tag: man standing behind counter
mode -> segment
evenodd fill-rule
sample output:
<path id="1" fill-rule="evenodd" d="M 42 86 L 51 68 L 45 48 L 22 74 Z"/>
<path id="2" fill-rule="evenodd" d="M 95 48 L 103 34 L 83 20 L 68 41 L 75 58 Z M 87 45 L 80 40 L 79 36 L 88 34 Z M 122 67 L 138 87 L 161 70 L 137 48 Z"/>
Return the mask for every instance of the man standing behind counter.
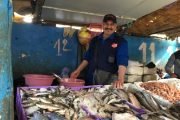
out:
<path id="1" fill-rule="evenodd" d="M 169 77 L 175 78 L 179 78 L 180 80 L 180 50 L 177 51 L 171 55 L 165 67 L 166 72 L 171 76 Z M 174 72 L 172 72 L 171 68 L 173 67 L 174 64 Z"/>
<path id="2" fill-rule="evenodd" d="M 105 85 L 113 83 L 113 86 L 117 88 L 122 88 L 124 83 L 126 68 L 128 65 L 128 44 L 126 40 L 115 32 L 117 27 L 117 22 L 116 17 L 112 14 L 108 14 L 104 16 L 103 23 L 103 31 L 100 35 L 95 37 L 91 40 L 89 48 L 85 54 L 82 62 L 78 67 L 72 74 L 71 72 L 71 78 L 77 78 L 82 70 L 87 66 L 88 66 L 88 70 L 86 82 L 88 84 L 101 85 Z"/>

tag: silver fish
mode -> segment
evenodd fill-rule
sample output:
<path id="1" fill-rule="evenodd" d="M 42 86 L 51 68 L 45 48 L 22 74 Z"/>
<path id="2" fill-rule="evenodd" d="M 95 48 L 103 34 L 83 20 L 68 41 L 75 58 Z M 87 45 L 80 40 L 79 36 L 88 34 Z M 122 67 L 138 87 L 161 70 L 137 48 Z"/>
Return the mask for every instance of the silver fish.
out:
<path id="1" fill-rule="evenodd" d="M 151 104 L 151 109 L 152 107 L 155 111 L 159 111 L 160 109 L 159 105 L 158 105 L 152 97 L 151 95 L 150 97 L 150 94 L 146 92 L 142 92 L 142 93 L 144 97 L 145 100 L 146 98 L 147 104 L 148 102 L 150 106 Z"/>
<path id="2" fill-rule="evenodd" d="M 35 106 L 37 102 L 36 101 L 34 102 L 26 103 L 22 104 L 24 108 Z"/>
<path id="3" fill-rule="evenodd" d="M 65 120 L 65 117 L 61 115 L 57 115 L 59 114 L 52 112 L 54 113 L 48 113 L 46 114 L 50 120 Z"/>
<path id="4" fill-rule="evenodd" d="M 53 111 L 61 115 L 65 115 L 65 113 L 67 109 L 59 109 L 61 110 Z"/>
<path id="5" fill-rule="evenodd" d="M 141 105 L 134 94 L 130 93 L 128 93 L 129 99 L 130 101 L 135 107 L 140 108 L 141 108 Z"/>
<path id="6" fill-rule="evenodd" d="M 25 110 L 26 114 L 29 115 L 30 115 L 39 110 L 39 107 L 35 106 L 31 106 L 33 107 L 30 107 L 26 109 Z"/>
<path id="7" fill-rule="evenodd" d="M 38 112 L 36 112 L 32 115 L 34 116 L 29 120 L 49 120 L 48 117 Z"/>
<path id="8" fill-rule="evenodd" d="M 144 99 L 144 97 L 141 92 L 137 91 L 135 94 L 138 98 L 138 99 L 142 105 L 146 108 L 151 111 L 155 111 L 154 110 L 151 106 L 152 105 L 148 105 L 150 104 L 145 100 L 147 99 Z"/>
<path id="9" fill-rule="evenodd" d="M 46 98 L 39 98 L 39 100 L 43 103 L 51 104 L 52 102 L 50 99 Z"/>
<path id="10" fill-rule="evenodd" d="M 47 92 L 38 92 L 40 93 L 35 93 L 34 96 L 45 96 L 51 94 Z"/>
<path id="11" fill-rule="evenodd" d="M 122 100 L 127 100 L 128 102 L 129 99 L 128 94 L 124 91 L 126 90 L 121 89 L 117 89 L 112 92 L 119 96 Z"/>
<path id="12" fill-rule="evenodd" d="M 60 109 L 60 107 L 58 107 L 53 104 L 50 104 L 40 103 L 35 105 L 38 106 L 40 108 L 44 109 L 48 109 L 50 111 L 54 111 Z"/>

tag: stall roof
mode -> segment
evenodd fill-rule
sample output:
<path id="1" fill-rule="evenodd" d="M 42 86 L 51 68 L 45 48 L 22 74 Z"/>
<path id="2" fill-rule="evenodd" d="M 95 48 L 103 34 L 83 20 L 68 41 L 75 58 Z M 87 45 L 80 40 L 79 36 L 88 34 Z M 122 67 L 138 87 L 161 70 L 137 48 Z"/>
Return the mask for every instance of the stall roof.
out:
<path id="1" fill-rule="evenodd" d="M 129 30 L 129 33 L 131 34 L 135 33 L 134 34 L 144 35 L 147 36 L 151 34 L 160 33 L 166 34 L 169 37 L 173 39 L 179 36 L 180 36 L 180 0 L 177 1 L 169 5 L 151 13 L 137 19 Z"/>
<path id="2" fill-rule="evenodd" d="M 55 23 L 80 24 L 85 25 L 83 24 L 96 23 L 101 23 L 104 15 L 108 13 L 114 13 L 118 18 L 118 25 L 122 25 L 133 22 L 132 26 L 129 28 L 128 33 L 131 34 L 135 34 L 140 35 L 147 36 L 153 33 L 165 33 L 171 37 L 175 37 L 180 36 L 180 0 L 14 0 L 14 8 L 17 12 L 21 7 L 21 9 L 25 6 L 29 5 L 33 5 L 28 3 L 35 1 L 39 4 L 36 5 L 36 10 L 35 14 L 39 16 L 39 20 L 42 19 L 47 22 Z M 24 5 L 25 2 L 29 4 Z"/>
<path id="3" fill-rule="evenodd" d="M 119 17 L 118 22 L 120 24 L 125 24 L 129 22 L 134 20 L 159 9 L 175 1 L 176 0 L 45 0 L 42 11 L 42 19 L 53 21 L 64 21 L 74 23 L 81 23 L 85 24 L 94 23 L 100 23 L 102 22 L 102 18 L 105 14 L 110 13 L 112 13 Z"/>

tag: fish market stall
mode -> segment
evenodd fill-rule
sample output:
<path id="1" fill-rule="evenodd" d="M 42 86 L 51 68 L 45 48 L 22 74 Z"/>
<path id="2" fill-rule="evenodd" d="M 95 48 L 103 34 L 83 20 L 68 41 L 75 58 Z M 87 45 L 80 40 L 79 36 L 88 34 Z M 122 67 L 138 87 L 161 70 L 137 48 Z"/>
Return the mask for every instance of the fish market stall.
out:
<path id="1" fill-rule="evenodd" d="M 136 94 L 127 91 L 122 89 L 116 89 L 109 85 L 105 86 L 101 86 L 90 86 L 78 87 L 66 88 L 63 86 L 36 87 L 22 87 L 18 88 L 17 98 L 18 98 L 16 102 L 17 106 L 18 114 L 19 119 L 24 120 L 41 120 L 39 119 L 48 120 L 106 120 L 135 120 L 142 119 L 146 120 L 155 119 L 171 119 L 175 120 L 180 117 L 178 113 L 174 112 L 177 106 L 171 106 L 164 110 L 165 107 L 159 106 L 158 105 L 153 97 L 148 94 L 144 92 L 136 92 Z M 169 110 L 170 112 L 166 111 Z"/>
<path id="2" fill-rule="evenodd" d="M 127 101 L 129 101 L 128 93 L 126 91 L 112 88 L 111 86 L 100 86 L 80 87 L 75 87 L 70 89 L 63 86 L 59 87 L 48 87 L 44 88 L 40 87 L 26 87 L 18 88 L 17 98 L 17 108 L 20 112 L 18 116 L 19 118 L 25 120 L 30 119 L 32 120 L 45 119 L 71 120 L 86 120 L 84 119 L 92 120 L 96 119 L 97 120 L 108 118 L 111 119 L 112 117 L 116 120 L 120 120 L 118 116 L 122 116 L 122 120 L 127 118 L 133 120 L 138 120 L 138 114 L 145 112 L 140 109 L 135 107 Z M 81 89 L 86 88 L 88 89 Z"/>
<path id="3" fill-rule="evenodd" d="M 135 94 L 142 106 L 146 109 L 152 112 L 161 113 L 167 111 L 173 116 L 170 117 L 174 116 L 175 117 L 170 119 L 179 119 L 180 117 L 180 112 L 178 106 L 179 108 L 180 102 L 180 91 L 179 87 L 178 87 L 180 83 L 179 79 L 164 79 L 164 80 L 144 82 L 137 82 L 133 84 L 129 84 L 127 88 L 128 90 Z"/>

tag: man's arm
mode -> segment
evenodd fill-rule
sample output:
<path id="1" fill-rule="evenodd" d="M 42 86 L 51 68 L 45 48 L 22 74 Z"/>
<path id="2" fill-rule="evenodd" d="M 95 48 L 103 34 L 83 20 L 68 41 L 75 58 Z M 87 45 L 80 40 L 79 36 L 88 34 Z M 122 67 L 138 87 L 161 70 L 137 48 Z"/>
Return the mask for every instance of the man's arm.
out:
<path id="1" fill-rule="evenodd" d="M 122 39 L 122 41 L 118 47 L 117 56 L 118 73 L 118 80 L 116 80 L 113 84 L 114 87 L 118 88 L 122 88 L 124 83 L 125 76 L 126 70 L 127 65 L 128 67 L 128 44 L 126 40 Z"/>
<path id="2" fill-rule="evenodd" d="M 122 81 L 123 84 L 124 82 L 124 80 L 125 78 L 124 79 L 126 71 L 126 66 L 120 65 L 119 64 L 118 71 L 118 80 Z"/>
<path id="3" fill-rule="evenodd" d="M 93 38 L 90 43 L 90 45 L 88 49 L 85 53 L 83 57 L 83 60 L 76 70 L 73 72 L 72 72 L 70 77 L 73 78 L 77 78 L 82 70 L 87 66 L 92 57 L 93 47 L 94 46 L 92 40 L 93 42 Z"/>
<path id="4" fill-rule="evenodd" d="M 172 77 L 177 77 L 172 71 L 171 69 L 174 64 L 175 59 L 175 55 L 173 53 L 170 58 L 169 58 L 167 63 L 165 67 L 166 72 Z"/>
<path id="5" fill-rule="evenodd" d="M 118 71 L 118 80 L 116 80 L 113 84 L 114 87 L 119 88 L 123 88 L 124 81 L 125 77 L 124 79 L 126 71 L 126 66 L 120 65 L 119 64 Z"/>
<path id="6" fill-rule="evenodd" d="M 76 70 L 75 71 L 71 73 L 70 78 L 77 78 L 83 69 L 88 65 L 88 61 L 87 60 L 83 60 Z"/>
<path id="7" fill-rule="evenodd" d="M 87 60 L 83 60 L 77 69 L 77 70 L 81 72 L 88 64 L 88 61 Z"/>

